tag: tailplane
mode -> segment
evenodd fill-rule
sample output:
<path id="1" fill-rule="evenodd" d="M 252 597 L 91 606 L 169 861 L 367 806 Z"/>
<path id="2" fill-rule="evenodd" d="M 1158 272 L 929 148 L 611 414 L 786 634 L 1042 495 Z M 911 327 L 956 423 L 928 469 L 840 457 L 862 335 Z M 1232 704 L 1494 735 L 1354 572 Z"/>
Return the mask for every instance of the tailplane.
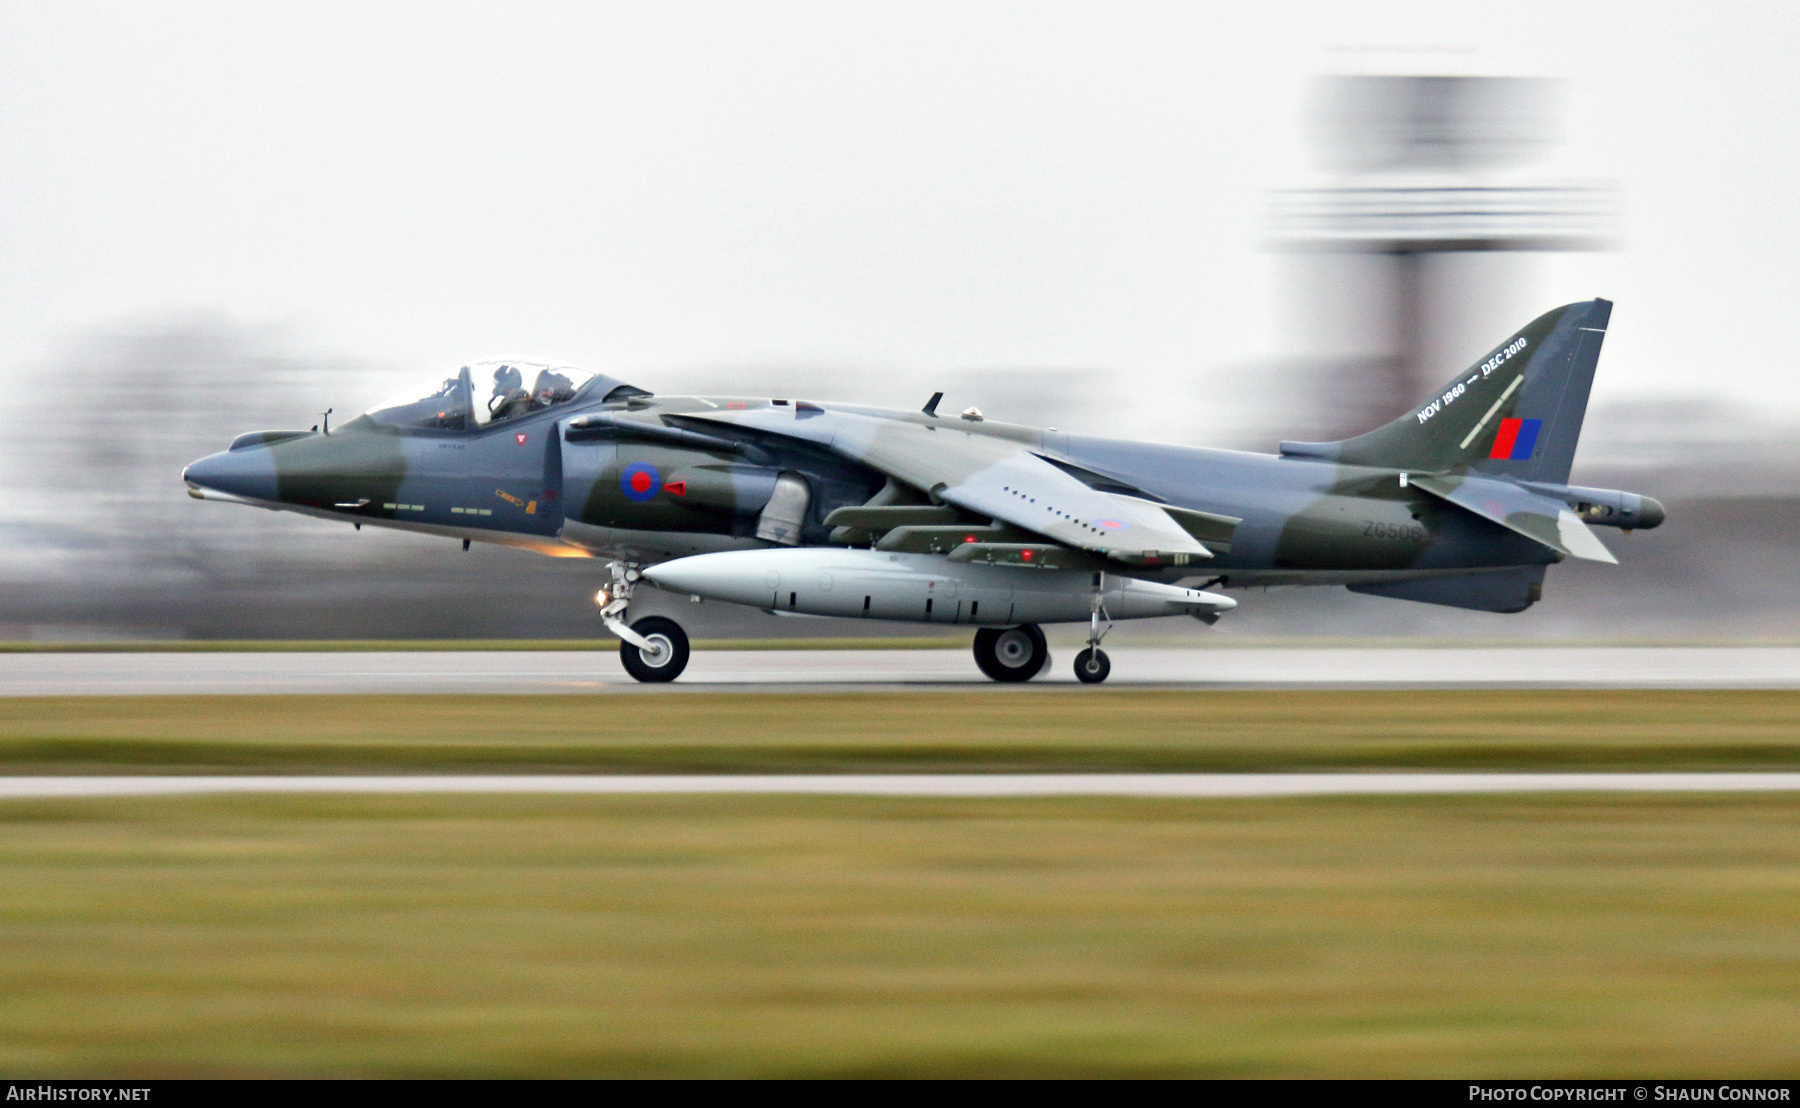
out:
<path id="1" fill-rule="evenodd" d="M 1612 303 L 1602 298 L 1560 307 L 1536 319 L 1447 384 L 1412 412 L 1374 431 L 1336 443 L 1281 443 L 1281 454 L 1430 473 L 1463 472 L 1561 484 L 1568 480 Z"/>

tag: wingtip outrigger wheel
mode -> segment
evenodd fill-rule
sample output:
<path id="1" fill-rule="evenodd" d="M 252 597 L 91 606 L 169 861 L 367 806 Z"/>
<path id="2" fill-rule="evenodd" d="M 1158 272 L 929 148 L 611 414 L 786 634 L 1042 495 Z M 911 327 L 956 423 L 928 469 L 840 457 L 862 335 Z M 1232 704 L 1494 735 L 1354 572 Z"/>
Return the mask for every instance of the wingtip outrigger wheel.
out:
<path id="1" fill-rule="evenodd" d="M 1076 655 L 1074 666 L 1076 676 L 1081 683 L 1096 684 L 1105 681 L 1110 673 L 1110 660 L 1099 646 L 1112 625 L 1103 603 L 1104 587 L 1104 572 L 1094 572 L 1092 580 L 1090 631 L 1086 648 Z M 1100 625 L 1103 619 L 1107 622 L 1105 628 Z"/>
<path id="2" fill-rule="evenodd" d="M 616 561 L 608 565 L 612 581 L 596 598 L 601 604 L 601 618 L 607 630 L 621 640 L 620 653 L 622 665 L 633 678 L 641 682 L 665 682 L 674 680 L 684 669 L 689 659 L 690 649 L 686 634 L 674 620 L 658 616 L 645 617 L 628 626 L 625 619 L 632 591 L 641 574 L 637 566 Z"/>
<path id="3" fill-rule="evenodd" d="M 1103 682 L 1110 673 L 1110 660 L 1104 652 L 1096 647 L 1090 647 L 1081 651 L 1075 658 L 1074 667 L 1077 678 L 1083 683 L 1094 684 Z"/>

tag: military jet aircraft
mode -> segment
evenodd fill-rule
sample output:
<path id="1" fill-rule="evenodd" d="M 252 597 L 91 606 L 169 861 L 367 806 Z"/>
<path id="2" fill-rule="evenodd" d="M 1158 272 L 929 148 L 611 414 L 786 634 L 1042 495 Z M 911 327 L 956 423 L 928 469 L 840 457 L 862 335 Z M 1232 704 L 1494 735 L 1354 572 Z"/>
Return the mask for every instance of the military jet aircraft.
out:
<path id="1" fill-rule="evenodd" d="M 1080 681 L 1104 681 L 1111 667 L 1100 643 L 1114 620 L 1186 614 L 1211 623 L 1237 603 L 1217 590 L 1276 585 L 1342 585 L 1360 593 L 1493 612 L 1519 612 L 1539 600 L 1547 566 L 1567 558 L 1616 561 L 1589 527 L 1653 528 L 1665 515 L 1651 497 L 1567 484 L 1611 304 L 1597 298 L 1544 313 L 1393 423 L 1338 443 L 1283 442 L 1273 455 L 1096 438 L 938 411 L 941 392 L 916 413 L 774 397 L 667 397 L 561 364 L 519 360 L 480 361 L 385 402 L 337 428 L 251 432 L 184 470 L 190 495 L 432 535 L 607 560 L 607 581 L 597 594 L 603 626 L 621 639 L 622 665 L 639 681 L 672 681 L 686 666 L 689 641 L 677 621 L 661 616 L 627 619 L 634 589 L 645 586 L 780 612 L 973 626 L 975 663 L 995 681 L 1029 681 L 1048 664 L 1042 623 L 1087 623 L 1088 643 L 1074 661 Z"/>

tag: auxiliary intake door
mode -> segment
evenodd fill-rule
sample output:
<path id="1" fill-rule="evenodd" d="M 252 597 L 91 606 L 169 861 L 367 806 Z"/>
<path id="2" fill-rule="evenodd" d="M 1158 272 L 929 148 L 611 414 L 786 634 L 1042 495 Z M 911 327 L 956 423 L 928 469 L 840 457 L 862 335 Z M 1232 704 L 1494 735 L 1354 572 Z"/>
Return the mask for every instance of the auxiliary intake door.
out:
<path id="1" fill-rule="evenodd" d="M 777 478 L 774 490 L 758 518 L 756 538 L 783 545 L 794 546 L 800 542 L 803 524 L 810 506 L 810 490 L 805 481 L 796 473 L 784 472 Z"/>

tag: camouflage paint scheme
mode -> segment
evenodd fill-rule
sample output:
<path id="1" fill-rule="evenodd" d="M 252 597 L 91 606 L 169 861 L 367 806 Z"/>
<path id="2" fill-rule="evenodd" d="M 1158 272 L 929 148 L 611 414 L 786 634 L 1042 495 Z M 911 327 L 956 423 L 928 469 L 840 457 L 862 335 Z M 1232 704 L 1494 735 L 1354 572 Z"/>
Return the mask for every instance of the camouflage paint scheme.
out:
<path id="1" fill-rule="evenodd" d="M 252 432 L 183 473 L 193 495 L 474 541 L 499 542 L 558 556 L 601 557 L 643 565 L 695 553 L 785 545 L 851 545 L 1011 564 L 1083 568 L 1163 582 L 1206 582 L 1222 587 L 1335 583 L 1373 594 L 1494 611 L 1520 611 L 1539 598 L 1545 567 L 1568 556 L 1613 561 L 1588 526 L 1653 527 L 1663 519 L 1660 504 L 1635 494 L 1566 486 L 1610 303 L 1598 300 L 1564 306 L 1535 320 L 1406 416 L 1367 434 L 1338 443 L 1284 443 L 1277 456 L 1089 437 L 974 418 L 772 398 L 658 397 L 603 376 L 546 409 L 480 426 L 396 427 L 367 414 L 329 432 Z M 804 509 L 796 532 L 779 541 L 757 537 L 783 474 L 804 483 Z"/>

